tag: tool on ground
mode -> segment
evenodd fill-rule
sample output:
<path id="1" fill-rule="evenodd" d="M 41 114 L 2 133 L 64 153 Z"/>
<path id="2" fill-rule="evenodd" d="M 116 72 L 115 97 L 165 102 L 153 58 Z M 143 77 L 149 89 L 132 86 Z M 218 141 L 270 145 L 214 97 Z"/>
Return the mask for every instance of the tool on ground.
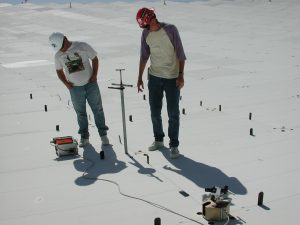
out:
<path id="1" fill-rule="evenodd" d="M 70 155 L 78 155 L 78 143 L 76 139 L 75 139 L 71 136 L 66 136 L 62 137 L 56 137 L 51 141 L 50 142 L 51 145 L 55 147 L 56 154 L 58 157 Z"/>
<path id="2" fill-rule="evenodd" d="M 220 221 L 225 220 L 230 218 L 230 208 L 231 198 L 228 197 L 228 186 L 224 186 L 223 188 L 218 187 L 206 188 L 205 189 L 206 192 L 210 192 L 210 194 L 208 195 L 204 195 L 202 207 L 202 213 L 204 218 L 209 221 Z"/>

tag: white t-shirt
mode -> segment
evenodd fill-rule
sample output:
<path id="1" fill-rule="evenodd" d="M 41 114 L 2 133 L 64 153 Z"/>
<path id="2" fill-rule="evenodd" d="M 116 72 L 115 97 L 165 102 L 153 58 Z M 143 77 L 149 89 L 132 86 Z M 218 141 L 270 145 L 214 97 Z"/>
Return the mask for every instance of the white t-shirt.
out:
<path id="1" fill-rule="evenodd" d="M 72 43 L 68 50 L 65 52 L 58 51 L 55 55 L 55 66 L 57 71 L 63 69 L 67 79 L 70 82 L 75 86 L 82 86 L 87 84 L 92 74 L 92 70 L 90 60 L 94 59 L 97 55 L 97 53 L 91 46 L 84 42 L 72 42 Z"/>

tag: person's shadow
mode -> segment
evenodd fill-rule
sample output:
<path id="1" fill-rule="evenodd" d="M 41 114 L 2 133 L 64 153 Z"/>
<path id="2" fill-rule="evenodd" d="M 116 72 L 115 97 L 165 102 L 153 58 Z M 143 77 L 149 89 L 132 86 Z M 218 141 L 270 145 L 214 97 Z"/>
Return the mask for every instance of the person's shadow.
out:
<path id="1" fill-rule="evenodd" d="M 185 155 L 180 155 L 180 157 L 176 159 L 171 159 L 169 155 L 170 153 L 169 149 L 164 148 L 160 150 L 164 156 L 175 168 L 165 165 L 163 168 L 167 170 L 175 172 L 185 177 L 190 180 L 198 186 L 202 188 L 210 188 L 215 186 L 223 188 L 226 184 L 229 188 L 229 192 L 230 191 L 235 194 L 243 195 L 247 194 L 247 190 L 245 186 L 235 177 L 231 177 L 222 172 L 220 169 L 198 162 L 184 156 Z"/>
<path id="2" fill-rule="evenodd" d="M 118 160 L 112 145 L 102 146 L 102 150 L 104 153 L 104 159 L 100 159 L 100 155 L 91 144 L 88 144 L 84 147 L 83 158 L 74 161 L 74 167 L 79 171 L 83 173 L 82 176 L 78 177 L 75 181 L 76 184 L 80 186 L 85 186 L 90 185 L 96 182 L 99 176 L 103 174 L 110 174 L 117 173 L 121 171 L 127 167 L 125 162 Z"/>

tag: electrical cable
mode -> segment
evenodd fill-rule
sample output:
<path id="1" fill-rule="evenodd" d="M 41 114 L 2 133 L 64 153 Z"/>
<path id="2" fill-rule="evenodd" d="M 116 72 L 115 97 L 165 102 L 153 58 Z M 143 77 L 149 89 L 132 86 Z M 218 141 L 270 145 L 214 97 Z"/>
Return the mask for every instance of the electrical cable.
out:
<path id="1" fill-rule="evenodd" d="M 230 221 L 230 217 L 229 213 L 225 210 L 225 214 L 227 215 L 227 220 L 224 225 L 228 225 L 229 221 Z"/>
<path id="2" fill-rule="evenodd" d="M 152 168 L 153 169 L 159 174 L 165 178 L 163 179 L 166 179 L 168 181 L 177 188 L 179 189 L 177 190 L 182 190 L 182 188 L 176 184 L 173 180 L 168 177 L 163 173 L 158 170 L 159 169 L 153 168 L 155 167 L 150 164 L 152 163 L 148 163 L 148 166 L 149 164 Z M 201 205 L 202 203 L 199 202 L 196 198 L 191 195 L 189 195 L 194 202 L 196 202 L 196 203 Z M 136 155 L 140 153 L 145 153 L 141 151 L 142 152 L 136 153 Z"/>
<path id="3" fill-rule="evenodd" d="M 176 215 L 191 221 L 198 224 L 204 225 L 204 224 L 200 222 L 188 217 L 183 215 L 168 208 L 156 203 L 134 196 L 126 194 L 121 191 L 121 189 L 120 185 L 116 182 L 112 180 L 94 177 L 88 177 L 87 174 L 88 170 L 92 168 L 95 164 L 93 161 L 86 159 L 83 157 L 81 158 L 91 163 L 92 165 L 85 170 L 84 171 L 82 175 L 82 178 L 89 180 L 93 180 L 104 181 L 113 184 L 117 187 L 120 194 L 125 197 L 141 201 L 146 203 L 150 205 L 160 209 Z"/>

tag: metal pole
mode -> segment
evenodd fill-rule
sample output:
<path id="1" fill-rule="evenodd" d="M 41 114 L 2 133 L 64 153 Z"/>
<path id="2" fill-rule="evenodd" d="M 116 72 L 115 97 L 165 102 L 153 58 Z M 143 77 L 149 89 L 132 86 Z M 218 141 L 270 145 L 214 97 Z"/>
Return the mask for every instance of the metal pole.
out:
<path id="1" fill-rule="evenodd" d="M 127 142 L 127 138 L 126 123 L 125 110 L 124 95 L 124 91 L 123 91 L 124 89 L 122 85 L 122 82 L 121 84 L 121 88 L 120 92 L 121 98 L 122 116 L 123 126 L 124 142 L 125 154 L 128 154 Z"/>
<path id="2" fill-rule="evenodd" d="M 113 84 L 111 85 L 120 86 L 118 87 L 107 87 L 112 89 L 116 89 L 120 90 L 121 100 L 122 116 L 123 128 L 124 142 L 125 154 L 128 154 L 127 140 L 126 123 L 125 109 L 124 96 L 124 91 L 125 87 L 133 87 L 133 85 L 131 85 L 123 84 L 122 79 L 122 71 L 126 69 L 117 69 L 115 70 L 120 72 L 120 84 L 111 83 Z"/>
<path id="3" fill-rule="evenodd" d="M 122 80 L 122 71 L 126 69 L 117 69 L 115 70 L 120 72 L 120 90 L 121 102 L 122 114 L 123 130 L 124 140 L 124 144 L 125 154 L 128 154 L 127 137 L 126 124 L 125 108 L 124 95 L 124 88 L 125 90 Z"/>

